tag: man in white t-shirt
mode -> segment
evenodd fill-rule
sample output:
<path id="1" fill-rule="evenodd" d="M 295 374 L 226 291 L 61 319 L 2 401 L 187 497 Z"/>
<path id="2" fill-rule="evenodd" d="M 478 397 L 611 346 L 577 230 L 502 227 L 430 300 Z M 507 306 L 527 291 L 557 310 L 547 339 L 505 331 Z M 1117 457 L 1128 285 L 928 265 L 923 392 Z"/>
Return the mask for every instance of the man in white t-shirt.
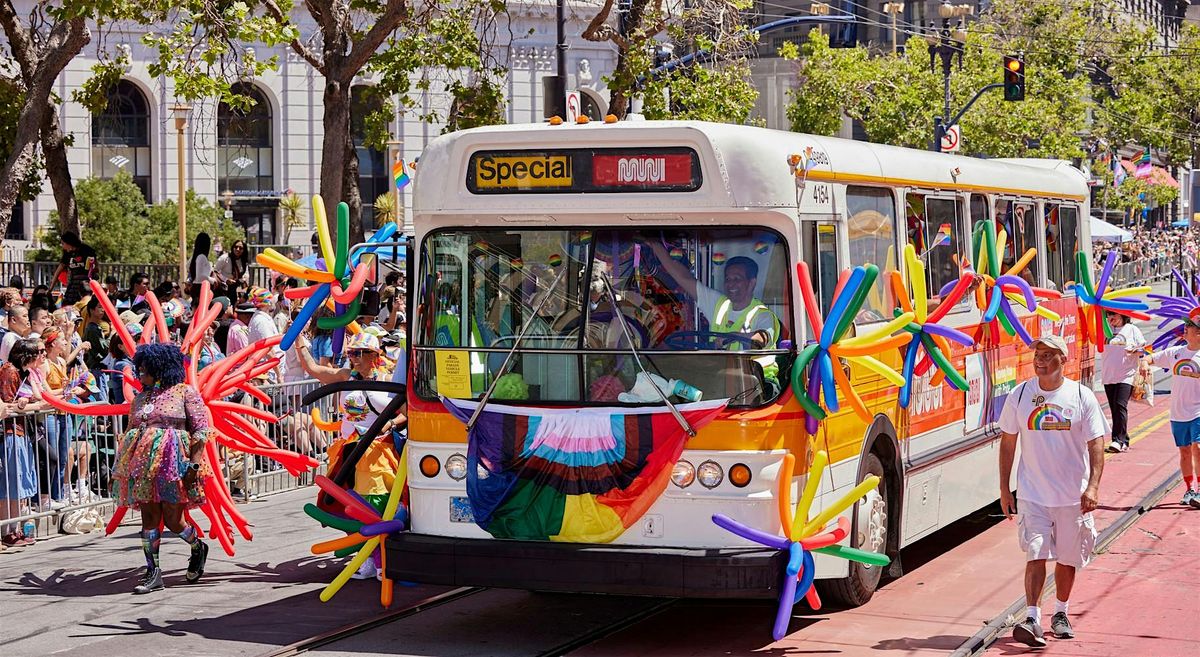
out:
<path id="1" fill-rule="evenodd" d="M 1200 314 L 1200 309 L 1195 309 L 1185 321 L 1183 336 L 1187 344 L 1167 348 L 1152 355 L 1150 360 L 1152 365 L 1164 368 L 1171 372 L 1170 421 L 1174 441 L 1180 452 L 1180 467 L 1186 488 L 1182 503 L 1200 509 L 1200 415 Z"/>
<path id="2" fill-rule="evenodd" d="M 19 340 L 29 336 L 32 329 L 29 319 L 29 309 L 23 305 L 16 305 L 9 309 L 9 329 L 0 342 L 0 362 L 7 362 L 13 345 Z"/>
<path id="3" fill-rule="evenodd" d="M 1009 394 L 1000 416 L 1001 441 L 999 463 L 1001 508 L 1009 519 L 1018 510 L 1009 484 L 1018 440 L 1022 449 L 1017 474 L 1017 495 L 1020 499 L 1018 538 L 1027 558 L 1024 581 L 1028 609 L 1025 621 L 1014 626 L 1013 638 L 1032 647 L 1046 646 L 1041 625 L 1040 599 L 1046 578 L 1046 560 L 1055 560 L 1056 608 L 1050 628 L 1057 638 L 1072 638 L 1074 633 L 1067 616 L 1069 599 L 1077 570 L 1089 563 L 1097 533 L 1090 513 L 1096 508 L 1104 455 L 1105 419 L 1092 390 L 1062 375 L 1069 351 L 1062 337 L 1051 335 L 1033 341 L 1035 379 L 1021 383 Z"/>

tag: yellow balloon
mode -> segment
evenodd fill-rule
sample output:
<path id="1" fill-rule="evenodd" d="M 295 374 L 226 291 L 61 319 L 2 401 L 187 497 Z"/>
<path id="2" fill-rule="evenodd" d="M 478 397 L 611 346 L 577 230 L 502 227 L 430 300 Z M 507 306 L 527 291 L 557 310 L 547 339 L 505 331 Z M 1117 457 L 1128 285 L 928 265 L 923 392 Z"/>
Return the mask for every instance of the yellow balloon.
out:
<path id="1" fill-rule="evenodd" d="M 801 533 L 808 520 L 808 515 L 823 473 L 828 464 L 828 453 L 823 450 L 819 450 L 815 453 L 813 462 L 808 471 L 805 487 L 801 497 L 797 505 L 792 524 L 794 541 L 808 537 Z"/>
<path id="2" fill-rule="evenodd" d="M 323 200 L 320 195 L 314 195 L 312 200 L 313 210 L 319 246 L 326 264 L 327 268 L 332 269 L 335 261 L 335 254 L 330 234 Z"/>
<path id="3" fill-rule="evenodd" d="M 880 477 L 871 475 L 839 500 L 829 507 L 825 509 L 811 521 L 805 524 L 800 536 L 807 537 L 821 530 L 827 523 L 870 491 L 876 488 L 880 482 Z"/>
<path id="4" fill-rule="evenodd" d="M 908 269 L 908 276 L 913 295 L 913 308 L 917 322 L 922 324 L 926 321 L 928 309 L 928 299 L 927 295 L 925 269 L 923 264 L 917 256 L 915 249 L 912 244 L 906 244 L 904 252 L 906 265 Z"/>
<path id="5" fill-rule="evenodd" d="M 320 592 L 319 597 L 322 602 L 328 602 L 345 584 L 372 553 L 380 542 L 380 537 L 376 536 L 369 539 L 350 562 L 345 566 L 341 573 Z"/>
<path id="6" fill-rule="evenodd" d="M 1104 299 L 1113 299 L 1131 296 L 1147 294 L 1151 293 L 1151 287 L 1147 286 L 1141 286 L 1110 291 L 1104 294 Z"/>
<path id="7" fill-rule="evenodd" d="M 904 380 L 903 376 L 882 362 L 871 356 L 848 356 L 847 360 L 860 364 L 875 372 L 894 385 L 899 386 L 904 386 Z"/>
<path id="8" fill-rule="evenodd" d="M 843 340 L 839 343 L 848 346 L 855 346 L 872 343 L 887 338 L 897 331 L 908 325 L 915 317 L 915 313 L 911 312 L 906 312 L 898 316 L 891 321 L 875 330 L 870 333 Z"/>

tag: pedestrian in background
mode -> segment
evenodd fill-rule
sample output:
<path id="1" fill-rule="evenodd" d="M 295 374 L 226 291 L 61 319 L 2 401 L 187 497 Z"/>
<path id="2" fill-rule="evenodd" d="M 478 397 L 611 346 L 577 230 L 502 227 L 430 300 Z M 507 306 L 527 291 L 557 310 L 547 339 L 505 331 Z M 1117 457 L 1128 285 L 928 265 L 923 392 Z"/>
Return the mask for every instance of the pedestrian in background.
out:
<path id="1" fill-rule="evenodd" d="M 59 264 L 51 278 L 51 286 L 57 285 L 63 272 L 67 275 L 62 301 L 64 305 L 73 304 L 79 301 L 86 293 L 88 282 L 96 277 L 98 264 L 95 250 L 81 240 L 78 234 L 72 231 L 65 231 L 61 236 L 62 257 Z"/>
<path id="2" fill-rule="evenodd" d="M 238 302 L 238 288 L 247 288 L 249 283 L 249 256 L 245 241 L 240 239 L 233 242 L 229 250 L 221 255 L 217 260 L 215 268 L 218 290 L 213 291 L 215 295 L 227 297 L 233 304 Z"/>
<path id="3" fill-rule="evenodd" d="M 1127 316 L 1108 312 L 1107 319 L 1113 334 L 1100 358 L 1100 376 L 1109 405 L 1112 422 L 1112 437 L 1107 452 L 1123 452 L 1129 449 L 1129 437 L 1127 432 L 1128 404 L 1133 391 L 1133 381 L 1137 374 L 1146 343 L 1143 333 Z"/>
<path id="4" fill-rule="evenodd" d="M 1066 343 L 1061 336 L 1050 335 L 1033 341 L 1035 380 L 1022 382 L 1008 396 L 1000 416 L 1001 442 L 999 464 L 1001 507 L 1007 518 L 1018 515 L 1018 540 L 1027 558 L 1024 579 L 1027 608 L 1026 619 L 1014 627 L 1013 639 L 1035 647 L 1046 646 L 1041 623 L 1040 601 L 1046 577 L 1046 560 L 1055 560 L 1056 609 L 1051 621 L 1051 630 L 1058 639 L 1075 637 L 1068 617 L 1070 597 L 1077 571 L 1088 564 L 1097 536 L 1091 513 L 1097 506 L 1104 456 L 1105 420 L 1094 393 L 1087 387 L 1065 377 L 1062 369 L 1069 355 Z M 1020 500 L 1019 510 L 1010 487 L 1011 473 L 1018 441 L 1022 449 L 1017 474 L 1017 496 Z"/>
<path id="5" fill-rule="evenodd" d="M 1154 353 L 1150 358 L 1151 365 L 1165 368 L 1171 373 L 1170 420 L 1173 438 L 1180 454 L 1180 466 L 1186 491 L 1180 503 L 1200 509 L 1200 483 L 1196 480 L 1200 471 L 1200 358 L 1196 357 L 1200 349 L 1200 309 L 1195 309 L 1185 321 L 1184 334 L 1185 344 L 1171 347 Z"/>
<path id="6" fill-rule="evenodd" d="M 198 298 L 201 284 L 206 281 L 213 285 L 217 280 L 213 272 L 213 267 L 208 257 L 211 249 L 211 238 L 206 232 L 199 232 L 194 241 L 192 255 L 188 269 L 187 293 L 194 300 Z"/>

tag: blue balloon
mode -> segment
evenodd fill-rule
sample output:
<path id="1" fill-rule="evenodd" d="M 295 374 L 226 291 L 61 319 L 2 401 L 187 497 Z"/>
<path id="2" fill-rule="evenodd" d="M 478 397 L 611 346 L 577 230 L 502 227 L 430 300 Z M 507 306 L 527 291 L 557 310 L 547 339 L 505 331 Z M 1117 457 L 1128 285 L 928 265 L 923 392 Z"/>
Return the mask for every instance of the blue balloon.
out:
<path id="1" fill-rule="evenodd" d="M 915 336 L 908 346 L 903 365 L 903 372 L 904 384 L 900 389 L 899 402 L 902 408 L 908 408 L 911 399 L 912 381 L 919 347 L 921 343 L 919 337 Z"/>
<path id="2" fill-rule="evenodd" d="M 794 602 L 798 603 L 805 596 L 812 585 L 815 578 L 815 563 L 811 551 L 804 550 L 803 555 L 803 568 L 795 592 Z"/>
<path id="3" fill-rule="evenodd" d="M 827 352 L 821 352 L 818 356 L 822 383 L 826 406 L 830 412 L 837 412 L 839 408 L 836 383 L 834 378 L 832 358 Z"/>
<path id="4" fill-rule="evenodd" d="M 285 351 L 291 348 L 297 338 L 305 328 L 320 306 L 324 304 L 330 293 L 332 287 L 328 284 L 322 284 L 316 290 L 301 309 L 297 316 L 281 340 L 280 349 Z"/>
<path id="5" fill-rule="evenodd" d="M 826 319 L 819 342 L 822 349 L 828 349 L 832 343 L 836 329 L 849 305 L 850 301 L 857 291 L 865 277 L 865 268 L 860 266 L 854 268 L 846 284 L 837 298 Z"/>

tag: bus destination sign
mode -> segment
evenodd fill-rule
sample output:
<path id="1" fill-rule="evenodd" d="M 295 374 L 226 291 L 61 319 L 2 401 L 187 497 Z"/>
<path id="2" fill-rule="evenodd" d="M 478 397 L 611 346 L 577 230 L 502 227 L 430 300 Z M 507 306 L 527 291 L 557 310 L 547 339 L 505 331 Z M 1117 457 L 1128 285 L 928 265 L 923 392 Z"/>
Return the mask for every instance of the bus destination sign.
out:
<path id="1" fill-rule="evenodd" d="M 476 151 L 469 160 L 466 184 L 469 191 L 476 194 L 615 192 L 693 192 L 701 186 L 701 174 L 698 155 L 690 148 L 673 147 L 646 149 L 566 149 L 544 150 Z"/>

